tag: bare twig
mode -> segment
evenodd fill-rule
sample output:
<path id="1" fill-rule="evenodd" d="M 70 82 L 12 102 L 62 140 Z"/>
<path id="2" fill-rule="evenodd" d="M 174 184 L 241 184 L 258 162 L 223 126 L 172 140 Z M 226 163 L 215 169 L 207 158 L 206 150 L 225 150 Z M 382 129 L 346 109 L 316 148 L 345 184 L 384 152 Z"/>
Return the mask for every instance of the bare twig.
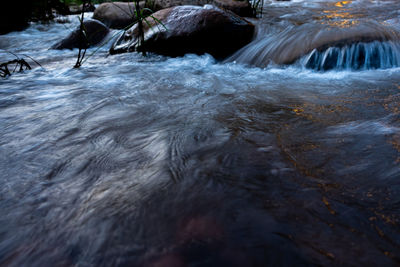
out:
<path id="1" fill-rule="evenodd" d="M 84 39 L 86 43 L 83 48 L 79 46 L 79 50 L 77 60 L 74 66 L 74 68 L 78 68 L 82 65 L 86 52 L 88 45 L 89 47 L 88 35 L 87 37 L 87 32 L 84 25 L 84 12 L 85 8 L 91 4 L 91 0 L 84 0 L 83 3 L 82 9 L 81 16 L 79 19 L 80 23 L 80 32 Z"/>
<path id="2" fill-rule="evenodd" d="M 21 72 L 25 70 L 30 70 L 31 68 L 31 66 L 23 59 L 20 58 L 13 60 L 0 64 L 0 77 L 4 78 L 12 75 L 13 72 L 14 74 L 19 66 L 19 68 L 18 72 Z M 9 70 L 9 65 L 14 65 L 15 63 L 14 70 L 12 71 Z"/>

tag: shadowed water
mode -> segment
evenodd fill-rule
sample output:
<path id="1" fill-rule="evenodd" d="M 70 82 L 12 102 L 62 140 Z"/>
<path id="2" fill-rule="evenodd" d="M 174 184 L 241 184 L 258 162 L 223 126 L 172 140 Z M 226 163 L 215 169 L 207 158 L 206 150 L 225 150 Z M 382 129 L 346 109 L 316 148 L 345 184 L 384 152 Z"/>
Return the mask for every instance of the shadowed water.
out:
<path id="1" fill-rule="evenodd" d="M 398 225 L 400 218 L 400 69 L 396 67 L 352 71 L 339 68 L 324 72 L 306 69 L 298 62 L 290 66 L 270 66 L 264 69 L 232 63 L 221 63 L 206 55 L 169 58 L 153 55 L 146 57 L 133 53 L 108 56 L 109 43 L 87 60 L 80 69 L 73 69 L 77 50 L 53 51 L 47 49 L 78 24 L 74 16 L 68 24 L 31 25 L 27 30 L 0 36 L 0 48 L 34 57 L 43 65 L 0 81 L 0 266 L 259 266 L 370 265 L 395 266 L 400 263 L 400 233 Z M 319 19 L 322 10 L 341 10 L 339 2 L 295 1 L 291 3 L 266 3 L 267 12 L 259 23 L 259 30 L 281 33 L 280 28 L 304 17 L 313 21 L 331 22 L 329 18 Z M 390 21 L 396 29 L 396 8 L 381 1 L 344 1 L 363 8 L 358 12 L 374 13 L 377 21 Z M 1 53 L 1 62 L 13 56 Z"/>

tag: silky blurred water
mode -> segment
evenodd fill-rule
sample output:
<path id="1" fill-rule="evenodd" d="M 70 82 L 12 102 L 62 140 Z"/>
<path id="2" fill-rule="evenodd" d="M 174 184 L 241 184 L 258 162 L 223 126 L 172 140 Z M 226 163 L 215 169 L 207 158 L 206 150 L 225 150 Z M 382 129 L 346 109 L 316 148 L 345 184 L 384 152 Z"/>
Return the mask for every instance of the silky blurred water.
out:
<path id="1" fill-rule="evenodd" d="M 269 64 L 265 67 L 257 67 L 236 57 L 236 61 L 218 62 L 208 55 L 187 55 L 178 59 L 152 55 L 145 57 L 135 53 L 108 56 L 109 42 L 88 58 L 80 69 L 73 69 L 78 50 L 48 51 L 51 45 L 68 34 L 78 23 L 76 16 L 70 16 L 67 23 L 33 24 L 24 31 L 0 36 L 0 47 L 26 58 L 34 68 L 0 81 L 0 266 L 223 266 L 366 265 L 395 266 L 400 264 L 400 134 L 400 68 L 395 66 L 368 70 L 334 68 L 328 71 L 307 69 L 299 60 L 290 65 Z M 347 18 L 320 18 L 327 11 L 340 13 L 345 8 L 363 18 L 395 29 L 399 28 L 399 3 L 395 1 L 360 1 L 316 1 L 266 2 L 263 20 L 256 21 L 259 32 L 253 45 L 257 46 L 262 34 L 268 38 L 297 29 L 312 28 L 320 22 L 333 29 Z M 11 54 L 0 52 L 1 63 L 12 58 Z M 23 54 L 32 57 L 43 66 L 37 66 Z M 91 54 L 98 48 L 90 48 L 87 54 Z"/>

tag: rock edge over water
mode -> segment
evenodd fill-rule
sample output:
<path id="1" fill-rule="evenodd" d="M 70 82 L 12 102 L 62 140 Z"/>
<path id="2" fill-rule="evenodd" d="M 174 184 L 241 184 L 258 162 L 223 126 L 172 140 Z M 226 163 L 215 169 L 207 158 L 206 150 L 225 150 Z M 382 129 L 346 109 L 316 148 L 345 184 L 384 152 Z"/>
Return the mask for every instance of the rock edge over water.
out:
<path id="1" fill-rule="evenodd" d="M 400 34 L 395 28 L 372 21 L 367 21 L 361 24 L 357 24 L 351 27 L 342 28 L 338 27 L 333 27 L 323 24 L 306 24 L 296 27 L 289 27 L 279 33 L 258 38 L 250 45 L 245 47 L 225 61 L 234 61 L 260 67 L 265 67 L 272 62 L 279 65 L 289 65 L 294 63 L 302 57 L 312 52 L 314 49 L 321 52 L 332 47 L 344 47 L 362 43 L 385 42 L 390 41 L 399 42 L 400 38 Z"/>

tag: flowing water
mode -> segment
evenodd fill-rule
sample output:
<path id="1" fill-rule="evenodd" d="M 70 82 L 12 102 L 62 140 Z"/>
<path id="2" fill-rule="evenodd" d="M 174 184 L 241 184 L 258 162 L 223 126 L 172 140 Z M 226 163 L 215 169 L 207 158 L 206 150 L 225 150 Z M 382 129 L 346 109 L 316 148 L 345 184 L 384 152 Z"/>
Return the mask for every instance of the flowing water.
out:
<path id="1" fill-rule="evenodd" d="M 47 49 L 79 24 L 75 16 L 68 17 L 68 23 L 33 24 L 26 30 L 0 36 L 0 48 L 34 58 L 43 65 L 0 81 L 0 266 L 247 266 L 340 265 L 395 266 L 400 264 L 400 72 L 398 32 L 400 28 L 400 2 L 379 0 L 329 1 L 294 1 L 288 2 L 267 1 L 263 18 L 255 21 L 258 31 L 254 41 L 224 62 L 218 62 L 208 55 L 170 58 L 153 55 L 146 57 L 133 53 L 108 56 L 108 44 L 101 48 L 78 69 L 72 69 L 78 50 L 53 51 Z M 13 57 L 3 51 L 0 55 L 1 63 Z"/>

